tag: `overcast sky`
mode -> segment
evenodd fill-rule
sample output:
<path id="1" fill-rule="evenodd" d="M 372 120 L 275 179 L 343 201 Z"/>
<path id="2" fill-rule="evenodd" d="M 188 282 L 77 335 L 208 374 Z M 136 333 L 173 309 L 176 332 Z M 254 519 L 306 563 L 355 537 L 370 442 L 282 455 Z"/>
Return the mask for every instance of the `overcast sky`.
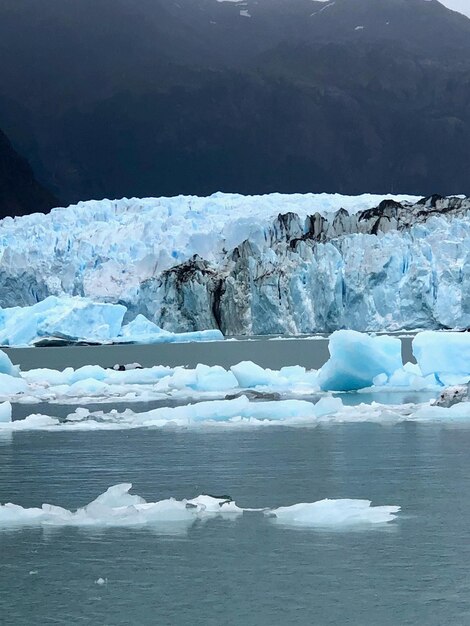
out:
<path id="1" fill-rule="evenodd" d="M 470 0 L 440 0 L 443 4 L 450 8 L 454 10 L 459 11 L 470 17 Z"/>

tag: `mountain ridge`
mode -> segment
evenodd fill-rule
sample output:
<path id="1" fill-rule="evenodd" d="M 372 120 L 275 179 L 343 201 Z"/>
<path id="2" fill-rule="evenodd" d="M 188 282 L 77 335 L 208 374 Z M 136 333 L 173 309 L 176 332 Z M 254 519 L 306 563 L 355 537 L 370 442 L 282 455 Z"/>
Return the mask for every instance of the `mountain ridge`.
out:
<path id="1" fill-rule="evenodd" d="M 31 163 L 39 180 L 68 203 L 88 198 L 193 194 L 206 195 L 219 190 L 252 193 L 307 191 L 338 191 L 344 193 L 403 190 L 423 195 L 470 193 L 468 178 L 470 130 L 470 20 L 433 0 L 337 0 L 328 3 L 309 0 L 248 0 L 236 3 L 211 0 L 189 0 L 177 3 L 160 0 L 82 0 L 79 5 L 71 0 L 5 0 L 0 8 L 0 111 L 4 130 Z"/>

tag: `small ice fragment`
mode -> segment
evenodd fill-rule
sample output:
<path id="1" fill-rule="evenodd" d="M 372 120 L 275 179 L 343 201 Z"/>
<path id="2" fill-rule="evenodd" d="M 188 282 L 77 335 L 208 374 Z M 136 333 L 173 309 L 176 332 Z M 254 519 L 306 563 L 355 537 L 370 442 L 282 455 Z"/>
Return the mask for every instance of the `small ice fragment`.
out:
<path id="1" fill-rule="evenodd" d="M 103 585 L 107 584 L 108 579 L 107 578 L 105 579 L 101 577 L 95 581 L 95 584 L 99 585 Z"/>

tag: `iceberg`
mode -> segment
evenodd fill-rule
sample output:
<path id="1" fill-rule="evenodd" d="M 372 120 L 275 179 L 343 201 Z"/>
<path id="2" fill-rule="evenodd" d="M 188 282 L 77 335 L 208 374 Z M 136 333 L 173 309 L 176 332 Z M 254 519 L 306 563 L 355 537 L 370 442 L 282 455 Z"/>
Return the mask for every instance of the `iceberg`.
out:
<path id="1" fill-rule="evenodd" d="M 20 377 L 20 369 L 18 366 L 14 366 L 11 361 L 7 355 L 4 351 L 0 350 L 0 374 L 11 377 Z"/>
<path id="2" fill-rule="evenodd" d="M 120 304 L 94 302 L 82 297 L 61 295 L 48 297 L 42 301 L 30 306 L 0 309 L 0 345 L 9 346 L 23 346 L 34 345 L 41 341 L 61 339 L 70 342 L 113 343 L 147 343 L 205 341 L 224 340 L 222 333 L 216 329 L 187 333 L 174 333 L 163 330 L 142 315 L 138 315 L 132 322 L 122 325 L 128 308 Z M 8 365 L 3 356 L 0 360 L 0 371 Z M 13 373 L 12 368 L 4 373 Z"/>
<path id="3" fill-rule="evenodd" d="M 129 494 L 132 483 L 121 483 L 113 486 L 87 505 L 74 511 L 50 504 L 44 504 L 40 507 L 25 508 L 11 503 L 0 505 L 0 528 L 17 529 L 28 527 L 61 527 L 72 526 L 84 528 L 131 527 L 145 527 L 163 534 L 172 534 L 185 531 L 198 521 L 214 518 L 224 518 L 235 519 L 246 511 L 263 512 L 281 523 L 292 523 L 306 527 L 355 525 L 362 523 L 385 523 L 393 520 L 400 507 L 370 507 L 370 502 L 358 500 L 327 500 L 311 504 L 302 504 L 266 511 L 262 509 L 242 509 L 228 496 L 218 497 L 203 494 L 195 498 L 179 500 L 171 498 L 154 502 L 148 502 L 140 496 Z"/>
<path id="4" fill-rule="evenodd" d="M 171 343 L 177 342 L 184 343 L 195 341 L 215 341 L 224 339 L 223 334 L 217 329 L 213 329 L 190 332 L 175 333 L 164 330 L 149 320 L 140 313 L 133 321 L 123 326 L 118 337 L 113 340 L 117 343 L 121 343 L 126 342 L 144 344 Z"/>
<path id="5" fill-rule="evenodd" d="M 196 520 L 209 517 L 228 516 L 236 516 L 244 513 L 232 500 L 222 499 L 204 495 L 192 499 L 178 501 L 173 498 L 147 503 L 141 496 L 129 494 L 132 483 L 122 483 L 111 487 L 87 505 L 74 511 L 44 503 L 41 508 L 26 508 L 9 503 L 0 506 L 0 528 L 18 528 L 28 526 L 38 526 L 117 527 L 149 526 L 154 530 L 161 530 L 172 533 L 173 529 L 170 524 L 191 526 Z"/>
<path id="6" fill-rule="evenodd" d="M 445 384 L 456 384 L 470 380 L 470 333 L 442 332 L 425 331 L 417 334 L 412 343 L 413 353 L 423 375 L 435 374 Z"/>
<path id="7" fill-rule="evenodd" d="M 351 391 L 371 386 L 375 378 L 382 374 L 389 376 L 402 367 L 401 342 L 398 338 L 387 336 L 372 336 L 354 331 L 346 330 L 340 330 L 331 335 L 329 345 L 330 359 L 319 371 L 318 378 L 321 389 L 325 391 Z"/>
<path id="8" fill-rule="evenodd" d="M 4 402 L 0 404 L 0 425 L 5 424 L 9 424 L 11 423 L 12 415 L 12 407 L 10 403 L 11 402 Z"/>
<path id="9" fill-rule="evenodd" d="M 109 341 L 119 333 L 126 310 L 125 306 L 102 303 L 91 302 L 83 298 L 63 296 L 59 297 L 51 296 L 31 307 L 16 307 L 2 310 L 2 324 L 0 328 L 0 345 L 19 346 L 31 345 L 40 338 L 47 337 L 56 337 L 73 340 L 84 339 L 99 342 Z"/>
<path id="10" fill-rule="evenodd" d="M 367 500 L 342 499 L 336 500 L 325 499 L 314 503 L 301 503 L 290 506 L 267 510 L 265 513 L 274 523 L 287 526 L 310 528 L 348 527 L 388 523 L 395 519 L 400 510 L 400 506 L 371 506 L 371 502 Z"/>

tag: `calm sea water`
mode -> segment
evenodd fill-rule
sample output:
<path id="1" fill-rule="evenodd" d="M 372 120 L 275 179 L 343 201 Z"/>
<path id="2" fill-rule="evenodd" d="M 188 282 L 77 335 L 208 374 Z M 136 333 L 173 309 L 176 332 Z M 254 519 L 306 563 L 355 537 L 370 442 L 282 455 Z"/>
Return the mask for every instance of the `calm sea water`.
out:
<path id="1" fill-rule="evenodd" d="M 169 497 L 191 497 L 202 492 L 230 494 L 243 507 L 279 506 L 325 498 L 367 498 L 378 504 L 399 504 L 404 510 L 399 520 L 385 527 L 358 531 L 297 530 L 271 525 L 258 514 L 246 514 L 233 522 L 220 519 L 194 525 L 186 534 L 160 535 L 145 529 L 108 529 L 100 532 L 74 529 L 0 531 L 0 621 L 2 625 L 84 624 L 103 625 L 270 625 L 470 625 L 470 429 L 403 424 L 387 428 L 372 424 L 347 424 L 305 429 L 272 428 L 241 432 L 166 432 L 147 430 L 104 432 L 17 433 L 0 440 L 0 502 L 10 501 L 29 507 L 48 502 L 71 508 L 83 506 L 112 484 L 130 480 L 136 492 L 151 501 Z M 107 579 L 105 586 L 94 583 L 100 577 Z"/>

